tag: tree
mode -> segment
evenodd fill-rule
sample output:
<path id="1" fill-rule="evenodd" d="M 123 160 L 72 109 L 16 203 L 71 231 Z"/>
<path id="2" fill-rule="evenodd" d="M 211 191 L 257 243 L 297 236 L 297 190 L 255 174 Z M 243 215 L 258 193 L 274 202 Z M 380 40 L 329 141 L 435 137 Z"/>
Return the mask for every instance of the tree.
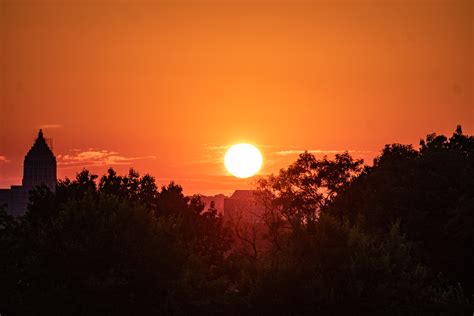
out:
<path id="1" fill-rule="evenodd" d="M 314 225 L 320 212 L 331 204 L 337 195 L 344 191 L 351 182 L 361 171 L 363 160 L 355 160 L 346 152 L 342 154 L 336 154 L 334 160 L 330 160 L 325 156 L 319 160 L 312 154 L 305 152 L 291 165 L 286 169 L 282 169 L 277 176 L 271 175 L 258 181 L 257 186 L 264 204 L 269 208 L 276 210 L 292 225 L 294 229 L 301 225 L 310 228 Z"/>
<path id="2" fill-rule="evenodd" d="M 474 237 L 474 212 L 472 201 L 474 197 L 474 137 L 463 134 L 459 125 L 451 138 L 442 135 L 430 134 L 425 139 L 420 141 L 420 147 L 418 151 L 409 146 L 397 144 L 387 145 L 372 167 L 368 167 L 361 176 L 354 180 L 344 193 L 339 195 L 327 212 L 355 223 L 362 217 L 365 224 L 365 229 L 375 234 L 383 235 L 394 223 L 399 222 L 401 231 L 416 245 L 419 258 L 434 271 L 440 271 L 453 282 L 460 282 L 469 295 L 474 293 L 474 279 L 470 268 L 474 263 L 471 254 Z"/>
<path id="3" fill-rule="evenodd" d="M 0 211 L 0 251 L 8 257 L 0 261 L 0 288 L 1 292 L 0 309 L 7 314 L 32 314 L 41 313 L 64 314 L 106 314 L 193 313 L 213 310 L 216 300 L 223 300 L 228 282 L 225 273 L 225 254 L 229 246 L 228 236 L 218 215 L 202 211 L 203 205 L 198 196 L 185 197 L 180 186 L 173 184 L 158 190 L 152 177 L 148 175 L 141 177 L 133 169 L 125 176 L 118 176 L 113 169 L 109 169 L 108 174 L 96 183 L 97 176 L 84 169 L 74 180 L 59 181 L 56 193 L 51 192 L 47 187 L 40 187 L 32 192 L 27 214 L 16 221 Z"/>

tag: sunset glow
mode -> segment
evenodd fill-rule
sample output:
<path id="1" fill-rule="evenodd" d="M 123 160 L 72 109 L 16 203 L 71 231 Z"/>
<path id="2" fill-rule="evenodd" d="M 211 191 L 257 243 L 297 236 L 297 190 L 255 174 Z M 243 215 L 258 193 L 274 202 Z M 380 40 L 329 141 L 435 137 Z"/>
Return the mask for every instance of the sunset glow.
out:
<path id="1" fill-rule="evenodd" d="M 474 0 L 0 0 L 0 279 L 0 316 L 7 315 L 342 315 L 471 315 L 474 310 L 474 283 L 472 247 L 474 225 Z"/>
<path id="2" fill-rule="evenodd" d="M 260 174 L 276 173 L 295 159 L 305 149 L 321 157 L 346 150 L 370 163 L 385 144 L 393 142 L 417 144 L 420 137 L 430 132 L 449 134 L 460 123 L 466 133 L 474 133 L 472 16 L 474 1 L 459 0 L 425 1 L 299 1 L 295 0 L 233 1 L 116 1 L 96 0 L 88 1 L 4 0 L 0 6 L 1 67 L 0 102 L 0 189 L 21 183 L 23 158 L 41 127 L 54 142 L 54 152 L 58 160 L 58 178 L 73 177 L 84 168 L 101 175 L 110 167 L 124 174 L 132 167 L 138 171 L 155 175 L 160 186 L 175 181 L 182 184 L 186 193 L 231 194 L 236 188 L 249 189 L 247 182 L 227 175 L 222 159 L 229 144 L 253 140 L 266 158 Z"/>

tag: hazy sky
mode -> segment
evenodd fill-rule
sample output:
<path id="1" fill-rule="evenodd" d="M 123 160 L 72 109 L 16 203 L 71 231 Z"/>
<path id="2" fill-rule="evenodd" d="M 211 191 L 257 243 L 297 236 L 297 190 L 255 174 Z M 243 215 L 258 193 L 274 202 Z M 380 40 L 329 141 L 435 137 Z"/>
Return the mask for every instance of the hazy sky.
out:
<path id="1" fill-rule="evenodd" d="M 249 142 L 258 146 L 264 154 L 263 174 L 276 171 L 295 159 L 299 150 L 313 150 L 317 156 L 348 149 L 356 156 L 370 160 L 387 142 L 416 143 L 429 132 L 451 134 L 459 123 L 466 133 L 474 134 L 473 70 L 474 0 L 420 1 L 415 0 L 397 1 L 207 1 L 82 1 L 0 0 L 0 188 L 21 183 L 23 157 L 42 126 L 46 137 L 53 138 L 59 177 L 73 176 L 84 167 L 102 175 L 110 165 L 123 172 L 132 166 L 142 173 L 152 173 L 161 184 L 173 179 L 184 186 L 186 193 L 228 193 L 234 189 L 248 187 L 249 180 L 234 179 L 225 171 L 222 161 L 226 147 L 236 142 Z"/>

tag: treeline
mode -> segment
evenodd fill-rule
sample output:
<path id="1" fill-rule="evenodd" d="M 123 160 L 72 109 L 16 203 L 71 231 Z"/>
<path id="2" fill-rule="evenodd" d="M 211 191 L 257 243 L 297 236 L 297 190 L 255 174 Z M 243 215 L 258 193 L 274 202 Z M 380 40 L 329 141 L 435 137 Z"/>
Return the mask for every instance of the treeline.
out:
<path id="1" fill-rule="evenodd" d="M 421 315 L 472 315 L 474 283 L 473 275 L 474 207 L 474 137 L 464 135 L 459 126 L 451 138 L 431 134 L 421 141 L 419 149 L 399 144 L 387 145 L 371 167 L 345 153 L 319 159 L 305 152 L 289 167 L 272 176 L 261 178 L 256 185 L 256 200 L 265 208 L 255 221 L 234 223 L 226 221 L 212 208 L 206 209 L 198 196 L 185 196 L 180 186 L 173 183 L 158 189 L 153 177 L 130 170 L 129 175 L 119 176 L 112 168 L 100 179 L 85 169 L 74 179 L 59 180 L 55 194 L 43 187 L 32 192 L 27 214 L 16 220 L 0 210 L 0 314 L 5 315 L 43 315 L 239 314 L 330 315 L 354 314 Z"/>

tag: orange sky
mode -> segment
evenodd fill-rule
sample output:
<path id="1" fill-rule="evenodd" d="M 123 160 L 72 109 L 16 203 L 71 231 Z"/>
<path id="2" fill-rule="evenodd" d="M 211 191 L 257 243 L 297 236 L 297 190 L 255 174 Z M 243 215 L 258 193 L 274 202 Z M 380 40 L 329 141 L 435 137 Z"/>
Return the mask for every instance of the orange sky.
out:
<path id="1" fill-rule="evenodd" d="M 430 132 L 451 134 L 460 123 L 466 133 L 474 134 L 473 72 L 474 1 L 423 1 L 338 1 L 170 1 L 82 1 L 0 0 L 0 188 L 21 183 L 23 157 L 35 138 L 38 128 L 42 126 L 46 137 L 54 138 L 54 151 L 58 159 L 58 175 L 71 177 L 84 166 L 102 175 L 110 164 L 123 173 L 132 165 L 141 173 L 150 172 L 163 184 L 173 179 L 184 186 L 186 193 L 230 193 L 233 189 L 248 187 L 249 180 L 236 179 L 227 174 L 222 163 L 225 147 L 243 141 L 256 144 L 264 154 L 263 174 L 276 171 L 296 158 L 296 152 L 304 149 L 313 150 L 318 156 L 340 150 L 351 150 L 355 156 L 370 160 L 387 142 L 418 143 L 419 138 Z"/>

